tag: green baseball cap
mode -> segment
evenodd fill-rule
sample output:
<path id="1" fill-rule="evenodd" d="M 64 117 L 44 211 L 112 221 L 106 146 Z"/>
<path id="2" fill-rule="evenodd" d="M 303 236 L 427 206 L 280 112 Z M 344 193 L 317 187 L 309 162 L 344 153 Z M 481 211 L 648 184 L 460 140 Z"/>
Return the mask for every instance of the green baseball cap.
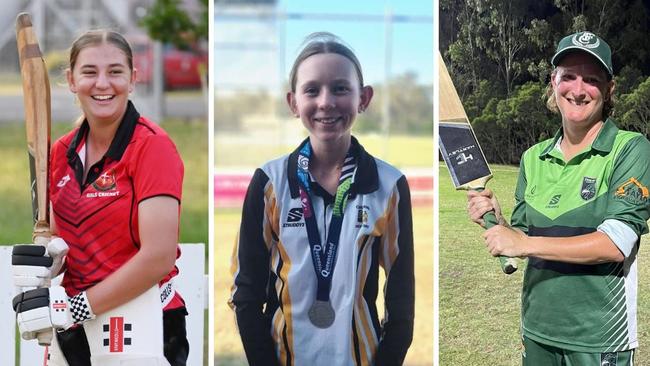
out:
<path id="1" fill-rule="evenodd" d="M 593 33 L 586 31 L 580 32 L 564 37 L 558 44 L 555 55 L 551 58 L 551 64 L 557 67 L 563 57 L 569 53 L 575 51 L 582 51 L 591 55 L 597 59 L 605 69 L 610 77 L 613 77 L 613 71 L 611 59 L 611 50 L 609 46 L 604 40 Z"/>

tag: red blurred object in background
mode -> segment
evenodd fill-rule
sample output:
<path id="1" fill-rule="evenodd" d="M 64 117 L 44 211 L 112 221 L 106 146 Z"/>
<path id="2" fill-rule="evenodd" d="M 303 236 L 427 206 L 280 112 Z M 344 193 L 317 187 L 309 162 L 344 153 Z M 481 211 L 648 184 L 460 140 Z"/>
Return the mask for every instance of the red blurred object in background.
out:
<path id="1" fill-rule="evenodd" d="M 163 45 L 163 52 L 164 85 L 166 90 L 179 89 L 196 89 L 201 88 L 201 77 L 199 71 L 200 67 L 207 68 L 208 58 L 208 52 L 197 47 L 189 50 L 181 50 L 171 45 Z M 134 66 L 138 71 L 138 83 L 147 84 L 151 84 L 153 76 L 153 43 L 146 37 L 129 39 L 133 50 L 133 60 Z"/>

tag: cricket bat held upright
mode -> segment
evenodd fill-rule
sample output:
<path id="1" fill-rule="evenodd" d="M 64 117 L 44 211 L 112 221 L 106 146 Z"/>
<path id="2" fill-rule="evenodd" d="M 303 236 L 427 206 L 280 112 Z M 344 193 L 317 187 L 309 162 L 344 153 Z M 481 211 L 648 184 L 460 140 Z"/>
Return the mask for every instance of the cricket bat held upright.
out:
<path id="1" fill-rule="evenodd" d="M 493 177 L 484 155 L 474 134 L 462 104 L 441 56 L 438 51 L 439 71 L 439 88 L 440 92 L 439 103 L 439 141 L 441 153 L 449 171 L 456 189 L 469 190 L 483 190 L 488 180 Z M 514 273 L 517 269 L 516 259 L 499 256 L 501 267 L 504 273 L 509 274 Z M 498 223 L 494 212 L 488 212 L 483 216 L 487 229 Z"/>
<path id="2" fill-rule="evenodd" d="M 16 19 L 16 37 L 22 78 L 25 121 L 27 136 L 27 143 L 30 165 L 30 176 L 34 225 L 33 234 L 33 242 L 38 245 L 46 246 L 50 238 L 48 181 L 49 177 L 49 162 L 51 122 L 50 86 L 47 69 L 42 56 L 29 14 L 21 12 Z M 52 331 L 38 334 L 39 344 L 50 344 Z"/>

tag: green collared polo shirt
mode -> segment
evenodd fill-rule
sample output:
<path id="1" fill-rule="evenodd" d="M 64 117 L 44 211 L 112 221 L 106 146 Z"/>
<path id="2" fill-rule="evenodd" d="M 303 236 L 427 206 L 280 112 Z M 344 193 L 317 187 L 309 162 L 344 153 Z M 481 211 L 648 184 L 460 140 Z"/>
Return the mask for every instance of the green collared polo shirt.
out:
<path id="1" fill-rule="evenodd" d="M 648 232 L 647 221 L 650 216 L 650 142 L 641 134 L 617 129 L 613 120 L 607 119 L 592 145 L 566 162 L 556 145 L 562 134 L 561 128 L 554 138 L 535 145 L 523 154 L 515 195 L 516 203 L 512 218 L 512 225 L 526 232 L 529 236 L 568 237 L 591 233 L 606 220 L 615 220 L 628 226 L 638 237 Z M 533 257 L 529 258 L 523 286 L 522 303 L 522 330 L 524 335 L 540 343 L 580 352 L 612 352 L 637 348 L 636 297 L 637 270 L 636 259 L 639 239 L 631 250 L 620 248 L 626 256 L 624 262 L 583 265 L 547 260 Z"/>

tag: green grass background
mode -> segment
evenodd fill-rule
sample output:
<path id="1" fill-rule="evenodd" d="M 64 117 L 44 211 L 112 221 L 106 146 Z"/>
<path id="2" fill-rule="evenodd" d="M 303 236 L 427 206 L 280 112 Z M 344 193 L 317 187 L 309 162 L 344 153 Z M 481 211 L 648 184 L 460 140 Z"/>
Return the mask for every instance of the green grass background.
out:
<path id="1" fill-rule="evenodd" d="M 247 364 L 235 322 L 234 313 L 227 305 L 232 279 L 230 272 L 230 259 L 241 217 L 241 209 L 215 209 L 215 243 L 214 247 L 215 285 L 215 331 L 214 335 L 215 355 L 215 366 L 242 366 Z M 411 366 L 423 366 L 432 365 L 433 347 L 433 207 L 413 208 L 416 294 L 415 326 L 413 341 L 404 364 Z M 371 154 L 385 159 L 400 168 L 431 168 L 433 164 L 433 140 L 427 137 L 390 137 L 388 144 L 388 156 L 382 156 L 386 151 L 383 140 L 376 136 L 357 136 L 363 145 Z M 275 146 L 261 147 L 256 145 L 252 152 L 245 147 L 234 144 L 221 144 L 215 141 L 217 168 L 226 167 L 235 159 L 239 162 L 246 161 L 250 167 L 250 172 L 267 160 L 293 150 L 295 146 Z M 378 297 L 379 314 L 383 313 L 383 299 L 381 291 Z M 247 151 L 246 155 L 240 152 Z"/>
<path id="2" fill-rule="evenodd" d="M 208 244 L 208 150 L 207 125 L 203 122 L 191 122 L 176 120 L 165 120 L 161 124 L 175 142 L 185 166 L 185 175 L 183 189 L 180 236 L 180 242 L 189 243 L 200 242 Z M 0 245 L 31 242 L 31 205 L 29 185 L 29 170 L 24 125 L 20 123 L 8 123 L 0 125 L 0 170 L 2 177 L 0 184 Z M 52 141 L 69 131 L 73 126 L 68 123 L 54 123 L 52 127 Z"/>
<path id="3" fill-rule="evenodd" d="M 447 169 L 442 165 L 439 171 L 439 226 L 440 230 L 439 245 L 439 335 L 440 339 L 439 358 L 441 366 L 521 365 L 520 314 L 521 287 L 526 261 L 519 261 L 519 271 L 509 276 L 502 273 L 495 258 L 488 254 L 480 236 L 483 229 L 469 220 L 466 211 L 466 193 L 453 188 Z M 650 243 L 646 234 L 642 239 L 638 260 L 639 276 L 639 292 L 638 327 L 640 350 L 635 356 L 635 365 L 650 365 L 650 358 L 644 350 L 648 348 L 650 324 L 650 283 L 646 280 L 650 275 L 650 269 L 647 264 Z M 492 166 L 494 177 L 488 184 L 498 197 L 505 216 L 509 219 L 514 203 L 514 192 L 518 171 L 516 167 Z"/>

